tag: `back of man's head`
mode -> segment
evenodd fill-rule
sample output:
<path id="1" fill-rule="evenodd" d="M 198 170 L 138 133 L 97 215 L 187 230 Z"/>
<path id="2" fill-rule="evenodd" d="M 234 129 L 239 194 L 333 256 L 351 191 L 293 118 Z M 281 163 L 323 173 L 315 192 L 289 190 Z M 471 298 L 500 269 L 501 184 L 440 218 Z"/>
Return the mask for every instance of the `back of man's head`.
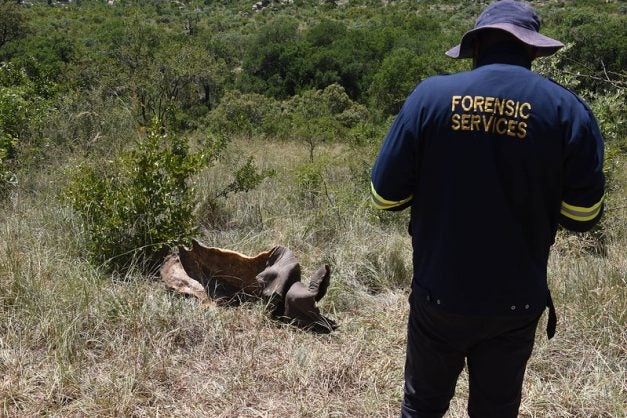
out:
<path id="1" fill-rule="evenodd" d="M 494 43 L 493 38 L 508 35 L 532 50 L 532 58 L 551 55 L 564 46 L 562 43 L 539 33 L 540 27 L 540 20 L 532 7 L 525 3 L 511 0 L 502 0 L 492 4 L 483 11 L 476 20 L 474 28 L 464 34 L 460 43 L 445 53 L 452 58 L 471 58 L 476 57 L 477 48 L 475 40 L 485 38 L 483 45 L 487 42 Z"/>

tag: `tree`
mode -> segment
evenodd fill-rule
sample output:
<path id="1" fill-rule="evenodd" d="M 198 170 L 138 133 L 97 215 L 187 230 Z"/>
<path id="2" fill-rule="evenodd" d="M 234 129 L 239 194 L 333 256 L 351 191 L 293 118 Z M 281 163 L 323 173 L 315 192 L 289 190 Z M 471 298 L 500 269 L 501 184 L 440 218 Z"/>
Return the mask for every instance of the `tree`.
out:
<path id="1" fill-rule="evenodd" d="M 243 66 L 245 76 L 241 81 L 242 90 L 267 94 L 277 98 L 286 98 L 295 94 L 299 81 L 299 73 L 294 69 L 299 67 L 297 62 L 303 55 L 303 51 L 298 41 L 298 22 L 292 18 L 281 17 L 262 27 L 252 41 L 244 59 Z"/>
<path id="2" fill-rule="evenodd" d="M 319 144 L 332 141 L 344 137 L 346 132 L 358 119 L 363 120 L 367 115 L 366 109 L 351 100 L 342 86 L 334 83 L 323 90 L 309 90 L 289 100 L 286 105 L 291 119 L 293 135 L 307 144 L 310 162 L 314 162 L 314 152 Z"/>
<path id="3" fill-rule="evenodd" d="M 223 92 L 224 82 L 229 73 L 223 60 L 213 58 L 208 51 L 188 39 L 181 41 L 161 33 L 153 25 L 137 22 L 120 32 L 118 42 L 113 54 L 123 76 L 117 81 L 130 97 L 135 112 L 142 124 L 148 125 L 152 119 L 156 118 L 166 125 L 175 126 L 186 116 L 181 113 L 197 105 L 203 105 L 207 111 L 216 105 Z"/>
<path id="4" fill-rule="evenodd" d="M 575 11 L 565 17 L 564 22 L 559 29 L 559 39 L 563 41 L 569 46 L 559 56 L 560 62 L 559 67 L 577 77 L 580 84 L 579 88 L 597 91 L 611 89 L 618 84 L 625 88 L 619 81 L 625 79 L 627 63 L 627 32 L 625 28 L 627 24 L 627 20 L 624 15 L 599 14 L 596 10 L 589 8 L 576 8 Z"/>
<path id="5" fill-rule="evenodd" d="M 398 113 L 406 97 L 418 83 L 423 78 L 428 75 L 425 61 L 408 49 L 400 48 L 391 52 L 384 60 L 378 72 L 374 75 L 372 83 L 369 90 L 371 106 L 379 110 L 385 115 L 390 115 Z"/>
<path id="6" fill-rule="evenodd" d="M 15 3 L 4 1 L 0 2 L 0 47 L 1 47 L 8 42 L 24 36 L 27 31 L 26 20 L 19 6 Z"/>

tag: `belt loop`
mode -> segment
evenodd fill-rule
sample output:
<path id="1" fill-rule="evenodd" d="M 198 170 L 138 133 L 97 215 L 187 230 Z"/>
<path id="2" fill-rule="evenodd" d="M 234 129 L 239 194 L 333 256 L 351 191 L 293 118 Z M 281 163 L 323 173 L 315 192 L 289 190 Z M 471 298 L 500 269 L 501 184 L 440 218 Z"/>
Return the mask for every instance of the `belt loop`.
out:
<path id="1" fill-rule="evenodd" d="M 551 339 L 555 335 L 557 322 L 557 318 L 555 308 L 552 299 L 550 291 L 548 293 L 547 306 L 549 311 L 548 314 L 548 318 L 546 330 L 548 339 Z"/>

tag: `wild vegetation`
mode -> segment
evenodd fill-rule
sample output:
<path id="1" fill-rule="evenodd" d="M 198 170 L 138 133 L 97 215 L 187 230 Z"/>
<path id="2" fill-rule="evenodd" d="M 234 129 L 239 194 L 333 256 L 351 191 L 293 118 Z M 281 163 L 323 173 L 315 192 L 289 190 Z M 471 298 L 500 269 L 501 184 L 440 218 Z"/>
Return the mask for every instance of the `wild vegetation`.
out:
<path id="1" fill-rule="evenodd" d="M 447 60 L 443 53 L 467 30 L 486 2 L 392 1 L 271 1 L 255 12 L 252 0 L 0 1 L 0 416 L 373 416 L 397 416 L 401 399 L 408 289 L 411 276 L 411 247 L 406 231 L 407 214 L 376 212 L 369 204 L 369 169 L 392 118 L 415 85 L 430 74 L 467 70 L 469 63 Z M 607 210 L 602 224 L 586 235 L 559 231 L 549 264 L 549 278 L 560 317 L 557 336 L 549 342 L 540 328 L 524 388 L 521 417 L 615 417 L 627 415 L 627 233 L 626 229 L 627 131 L 625 111 L 627 19 L 623 1 L 546 0 L 533 2 L 543 19 L 543 31 L 565 42 L 564 51 L 533 64 L 535 70 L 578 92 L 594 110 L 606 139 Z M 281 243 L 294 251 L 307 274 L 324 261 L 332 267 L 331 287 L 320 308 L 341 326 L 331 335 L 316 335 L 270 320 L 260 304 L 220 309 L 169 293 L 153 273 L 164 253 L 193 237 L 212 245 L 253 255 Z M 462 378 L 448 416 L 465 417 L 466 383 Z"/>

